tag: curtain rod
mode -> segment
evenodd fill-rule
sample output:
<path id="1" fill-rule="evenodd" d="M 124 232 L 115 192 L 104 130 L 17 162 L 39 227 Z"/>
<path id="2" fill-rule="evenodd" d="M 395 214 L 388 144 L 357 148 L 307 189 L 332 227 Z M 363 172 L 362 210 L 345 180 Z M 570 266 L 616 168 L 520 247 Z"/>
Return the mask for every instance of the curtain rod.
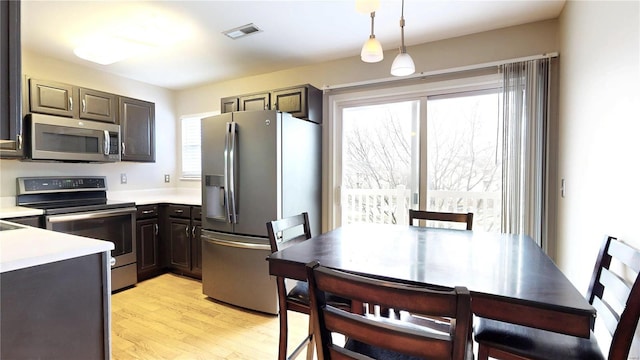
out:
<path id="1" fill-rule="evenodd" d="M 436 75 L 451 74 L 461 72 L 484 69 L 485 68 L 495 67 L 507 64 L 541 59 L 558 57 L 558 52 L 552 52 L 550 53 L 546 53 L 524 57 L 501 60 L 490 62 L 451 68 L 446 69 L 422 72 L 409 76 L 399 78 L 397 77 L 393 77 L 342 84 L 334 85 L 324 85 L 322 90 L 327 91 L 360 86 L 381 84 L 393 82 L 403 81 L 422 78 Z"/>

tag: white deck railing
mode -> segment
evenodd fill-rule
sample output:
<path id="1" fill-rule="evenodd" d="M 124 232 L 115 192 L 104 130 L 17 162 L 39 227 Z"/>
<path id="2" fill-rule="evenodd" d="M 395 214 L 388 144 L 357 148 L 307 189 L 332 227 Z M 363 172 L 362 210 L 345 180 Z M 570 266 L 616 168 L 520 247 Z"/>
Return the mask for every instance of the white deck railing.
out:
<path id="1" fill-rule="evenodd" d="M 369 223 L 408 224 L 408 209 L 410 205 L 411 190 L 400 187 L 396 189 L 343 189 L 342 209 L 343 215 L 343 224 L 363 222 Z M 474 192 L 436 191 L 430 190 L 428 194 L 428 209 L 433 211 L 474 213 L 474 229 L 488 231 L 500 231 L 501 217 L 501 192 Z"/>

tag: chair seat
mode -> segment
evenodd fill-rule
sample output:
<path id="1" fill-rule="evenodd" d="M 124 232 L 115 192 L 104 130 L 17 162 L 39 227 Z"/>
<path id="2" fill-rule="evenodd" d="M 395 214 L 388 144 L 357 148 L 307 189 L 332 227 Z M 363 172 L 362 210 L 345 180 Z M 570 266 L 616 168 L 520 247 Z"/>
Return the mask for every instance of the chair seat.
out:
<path id="1" fill-rule="evenodd" d="M 475 340 L 496 349 L 533 359 L 546 360 L 568 360 L 572 359 L 586 360 L 605 359 L 593 334 L 588 339 L 570 336 L 533 328 L 477 317 L 474 326 Z"/>
<path id="2" fill-rule="evenodd" d="M 305 305 L 309 305 L 310 302 L 309 297 L 309 290 L 308 283 L 303 281 L 298 281 L 295 286 L 291 289 L 287 295 L 287 299 L 294 302 Z M 327 303 L 335 307 L 347 310 L 351 309 L 351 300 L 343 298 L 335 295 L 327 294 Z"/>

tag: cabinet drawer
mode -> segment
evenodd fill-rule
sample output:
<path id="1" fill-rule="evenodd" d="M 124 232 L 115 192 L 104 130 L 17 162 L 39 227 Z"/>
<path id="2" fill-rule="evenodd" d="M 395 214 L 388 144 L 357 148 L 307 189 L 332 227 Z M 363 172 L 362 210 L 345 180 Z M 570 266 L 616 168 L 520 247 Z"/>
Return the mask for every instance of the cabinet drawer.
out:
<path id="1" fill-rule="evenodd" d="M 187 205 L 169 205 L 167 208 L 167 214 L 172 217 L 175 217 L 190 218 L 191 214 L 190 213 L 191 208 Z"/>
<path id="2" fill-rule="evenodd" d="M 136 215 L 137 219 L 156 217 L 158 216 L 158 206 L 154 204 L 155 205 L 146 205 L 138 206 L 137 209 Z"/>

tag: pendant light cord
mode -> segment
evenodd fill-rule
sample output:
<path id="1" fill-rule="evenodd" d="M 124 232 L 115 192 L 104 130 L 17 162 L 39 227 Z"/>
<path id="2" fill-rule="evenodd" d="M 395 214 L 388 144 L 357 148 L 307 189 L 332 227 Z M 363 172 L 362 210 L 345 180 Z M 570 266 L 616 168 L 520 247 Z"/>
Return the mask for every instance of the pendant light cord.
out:
<path id="1" fill-rule="evenodd" d="M 374 23 L 375 11 L 373 12 L 371 12 L 371 31 L 370 38 L 375 38 L 374 31 Z"/>
<path id="2" fill-rule="evenodd" d="M 400 25 L 401 29 L 401 44 L 400 53 L 406 53 L 406 49 L 404 41 L 404 28 L 405 24 L 404 15 L 404 0 L 402 0 L 401 13 Z"/>

